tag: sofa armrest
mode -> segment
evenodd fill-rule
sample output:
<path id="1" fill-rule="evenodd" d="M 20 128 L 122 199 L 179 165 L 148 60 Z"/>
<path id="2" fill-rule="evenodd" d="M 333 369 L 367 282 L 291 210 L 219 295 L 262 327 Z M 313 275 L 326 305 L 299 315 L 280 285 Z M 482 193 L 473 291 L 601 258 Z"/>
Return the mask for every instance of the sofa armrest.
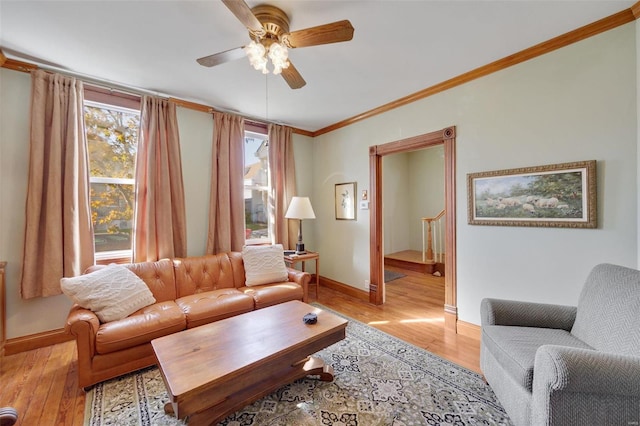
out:
<path id="1" fill-rule="evenodd" d="M 303 289 L 303 302 L 308 302 L 308 289 L 311 278 L 311 274 L 307 272 L 303 272 L 295 269 L 287 267 L 288 279 L 290 282 L 294 282 L 300 285 Z"/>
<path id="2" fill-rule="evenodd" d="M 579 421 L 576 416 L 589 420 L 586 424 L 605 424 L 598 419 L 606 420 L 606 424 L 632 424 L 640 420 L 640 356 L 623 355 L 592 350 L 552 345 L 543 345 L 536 352 L 534 367 L 532 411 L 534 418 L 532 424 L 562 424 L 563 419 L 573 418 Z"/>
<path id="3" fill-rule="evenodd" d="M 75 336 L 77 344 L 79 363 L 83 354 L 90 359 L 95 355 L 95 339 L 101 323 L 95 313 L 91 311 L 74 304 L 69 313 L 65 326 L 66 332 Z"/>
<path id="4" fill-rule="evenodd" d="M 573 306 L 556 305 L 508 300 L 486 298 L 481 301 L 481 325 L 521 326 L 561 329 L 570 331 L 575 320 L 577 308 Z"/>

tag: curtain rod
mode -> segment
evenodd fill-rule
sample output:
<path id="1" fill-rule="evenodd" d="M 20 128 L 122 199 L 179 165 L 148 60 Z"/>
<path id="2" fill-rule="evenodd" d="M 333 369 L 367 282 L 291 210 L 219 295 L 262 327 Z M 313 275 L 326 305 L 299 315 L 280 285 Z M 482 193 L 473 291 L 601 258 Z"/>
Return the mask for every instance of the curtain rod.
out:
<path id="1" fill-rule="evenodd" d="M 265 121 L 232 111 L 226 111 L 195 102 L 172 97 L 169 95 L 158 92 L 127 85 L 72 71 L 51 65 L 39 63 L 39 61 L 25 62 L 19 59 L 14 59 L 7 57 L 0 47 L 0 56 L 3 60 L 0 63 L 0 67 L 28 73 L 33 69 L 42 69 L 46 71 L 54 72 L 72 77 L 78 78 L 92 85 L 104 88 L 110 90 L 115 90 L 130 94 L 159 96 L 167 99 L 183 107 L 209 113 L 222 112 L 226 112 L 243 116 L 247 121 L 266 126 L 272 122 Z M 307 136 L 313 137 L 313 132 L 289 126 L 294 133 Z M 273 122 L 274 124 L 287 125 Z"/>
<path id="2" fill-rule="evenodd" d="M 89 84 L 107 89 L 120 91 L 138 95 L 149 95 L 162 97 L 168 99 L 171 97 L 156 91 L 148 90 L 96 77 L 89 75 L 60 68 L 54 66 L 37 64 L 38 68 L 47 71 L 54 72 L 72 77 L 77 78 Z"/>

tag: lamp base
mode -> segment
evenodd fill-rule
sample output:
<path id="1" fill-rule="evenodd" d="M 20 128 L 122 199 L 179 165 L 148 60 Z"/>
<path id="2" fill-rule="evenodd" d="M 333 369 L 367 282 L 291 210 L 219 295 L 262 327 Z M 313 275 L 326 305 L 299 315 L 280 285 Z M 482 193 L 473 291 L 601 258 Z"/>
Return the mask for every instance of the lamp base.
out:
<path id="1" fill-rule="evenodd" d="M 296 254 L 306 254 L 304 243 L 299 242 L 297 243 L 296 244 Z"/>

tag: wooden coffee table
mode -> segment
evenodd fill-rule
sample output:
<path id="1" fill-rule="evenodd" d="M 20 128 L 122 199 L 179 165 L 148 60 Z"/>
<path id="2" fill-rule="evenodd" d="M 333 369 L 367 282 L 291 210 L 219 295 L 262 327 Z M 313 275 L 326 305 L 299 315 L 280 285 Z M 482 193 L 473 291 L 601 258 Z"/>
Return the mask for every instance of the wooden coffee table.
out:
<path id="1" fill-rule="evenodd" d="M 171 401 L 165 405 L 165 412 L 173 413 L 179 418 L 189 417 L 189 425 L 214 424 L 228 415 L 285 385 L 308 375 L 317 375 L 323 381 L 333 381 L 333 368 L 321 359 L 310 355 L 345 338 L 347 320 L 299 301 L 291 301 L 233 317 L 156 339 L 151 342 Z M 310 311 L 318 315 L 317 323 L 312 325 L 305 324 L 301 318 Z"/>

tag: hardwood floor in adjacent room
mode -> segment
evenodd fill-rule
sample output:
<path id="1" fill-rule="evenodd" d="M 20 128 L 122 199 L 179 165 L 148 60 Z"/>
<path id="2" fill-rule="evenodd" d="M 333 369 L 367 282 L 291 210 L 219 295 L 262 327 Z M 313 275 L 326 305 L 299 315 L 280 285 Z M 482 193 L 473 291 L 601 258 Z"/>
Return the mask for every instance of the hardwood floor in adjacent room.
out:
<path id="1" fill-rule="evenodd" d="M 320 289 L 319 303 L 329 308 L 372 326 L 460 365 L 479 372 L 479 342 L 475 339 L 444 332 L 443 323 L 444 279 L 391 267 L 387 268 L 407 275 L 387 283 L 387 303 L 378 307 L 367 302 L 324 287 Z M 11 406 L 18 410 L 19 419 L 16 425 L 83 425 L 84 416 L 85 394 L 77 385 L 75 341 L 56 345 L 0 358 L 0 407 Z M 315 288 L 310 291 L 311 301 L 315 301 Z"/>

